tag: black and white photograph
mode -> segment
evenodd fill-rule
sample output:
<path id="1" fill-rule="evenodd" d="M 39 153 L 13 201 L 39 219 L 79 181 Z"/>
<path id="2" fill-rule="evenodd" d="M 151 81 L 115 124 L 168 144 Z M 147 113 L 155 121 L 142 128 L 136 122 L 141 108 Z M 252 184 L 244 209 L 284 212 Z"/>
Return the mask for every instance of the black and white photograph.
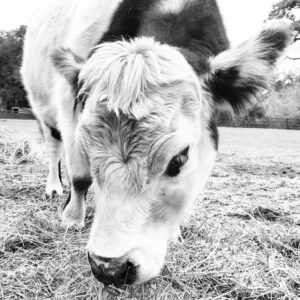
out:
<path id="1" fill-rule="evenodd" d="M 0 0 L 0 300 L 266 300 L 300 300 L 300 0 Z"/>

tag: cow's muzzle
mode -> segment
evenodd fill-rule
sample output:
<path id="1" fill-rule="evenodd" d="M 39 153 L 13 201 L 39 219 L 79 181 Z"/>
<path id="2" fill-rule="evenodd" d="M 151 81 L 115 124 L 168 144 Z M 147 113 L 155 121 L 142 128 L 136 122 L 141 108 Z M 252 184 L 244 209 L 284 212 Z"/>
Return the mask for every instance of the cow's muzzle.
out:
<path id="1" fill-rule="evenodd" d="M 88 253 L 88 258 L 91 268 L 92 272 L 96 279 L 105 285 L 113 284 L 117 287 L 121 286 L 125 284 L 132 284 L 136 281 L 137 277 L 137 267 L 133 263 L 126 259 L 122 258 L 109 258 L 97 256 L 92 254 Z"/>

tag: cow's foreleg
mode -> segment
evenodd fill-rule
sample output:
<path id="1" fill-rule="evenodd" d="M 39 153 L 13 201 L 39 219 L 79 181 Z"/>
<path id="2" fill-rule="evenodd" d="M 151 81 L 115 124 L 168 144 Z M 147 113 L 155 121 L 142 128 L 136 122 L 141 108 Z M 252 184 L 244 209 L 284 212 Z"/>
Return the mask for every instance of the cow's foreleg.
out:
<path id="1" fill-rule="evenodd" d="M 47 150 L 49 158 L 49 172 L 47 180 L 46 189 L 46 197 L 52 197 L 56 192 L 58 195 L 62 195 L 63 191 L 61 177 L 60 163 L 61 161 L 63 151 L 63 147 L 60 132 L 54 127 L 52 127 L 41 122 L 42 132 L 43 130 Z"/>
<path id="2" fill-rule="evenodd" d="M 61 215 L 63 225 L 68 227 L 73 226 L 82 227 L 84 226 L 84 222 L 86 210 L 86 205 L 85 200 L 88 189 L 92 182 L 92 177 L 91 179 L 89 161 L 79 141 L 76 137 L 77 119 L 74 115 L 74 92 L 70 87 L 68 82 L 62 80 L 57 82 L 57 86 L 54 95 L 54 102 L 56 102 L 58 107 L 57 112 L 58 122 L 60 125 L 62 137 L 64 144 L 65 158 L 67 170 L 71 185 L 69 197 L 63 207 Z"/>
<path id="3" fill-rule="evenodd" d="M 80 152 L 80 150 L 76 147 L 75 143 L 71 143 L 73 144 L 66 145 L 66 157 L 68 170 L 71 182 L 71 187 L 69 196 L 63 208 L 62 217 L 62 221 L 63 225 L 68 226 L 72 226 L 83 227 L 84 223 L 86 208 L 85 200 L 88 189 L 92 182 L 89 169 L 89 164 Z"/>

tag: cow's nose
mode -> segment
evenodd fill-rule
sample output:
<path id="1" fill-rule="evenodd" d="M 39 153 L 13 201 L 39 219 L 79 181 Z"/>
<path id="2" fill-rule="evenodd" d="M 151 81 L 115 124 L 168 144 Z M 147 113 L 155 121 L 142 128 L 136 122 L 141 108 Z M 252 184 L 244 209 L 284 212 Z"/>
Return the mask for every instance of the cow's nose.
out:
<path id="1" fill-rule="evenodd" d="M 137 267 L 131 262 L 122 258 L 107 258 L 98 256 L 88 253 L 88 258 L 91 268 L 92 272 L 96 279 L 106 285 L 114 284 L 116 286 L 121 286 L 125 284 L 132 284 L 136 281 L 137 271 Z"/>

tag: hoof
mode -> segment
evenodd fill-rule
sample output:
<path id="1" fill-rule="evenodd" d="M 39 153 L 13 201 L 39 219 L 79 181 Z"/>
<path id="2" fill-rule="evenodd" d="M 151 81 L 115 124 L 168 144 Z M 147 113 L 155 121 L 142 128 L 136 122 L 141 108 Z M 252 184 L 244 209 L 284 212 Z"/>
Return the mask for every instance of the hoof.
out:
<path id="1" fill-rule="evenodd" d="M 172 233 L 171 240 L 172 243 L 177 244 L 183 244 L 184 242 L 184 238 L 182 236 L 181 231 L 179 226 L 175 228 L 174 229 Z"/>
<path id="2" fill-rule="evenodd" d="M 63 216 L 62 214 L 61 218 L 62 220 L 61 225 L 66 228 L 74 227 L 80 229 L 82 229 L 83 228 L 85 224 L 84 225 L 84 220 L 73 218 L 68 217 L 70 216 Z"/>
<path id="3" fill-rule="evenodd" d="M 45 193 L 44 198 L 46 200 L 51 200 L 57 198 L 59 196 L 57 192 L 55 191 L 50 192 L 52 193 Z"/>
<path id="4" fill-rule="evenodd" d="M 53 184 L 47 183 L 46 188 L 46 197 L 51 198 L 57 195 L 59 196 L 63 195 L 63 189 L 61 183 L 59 182 L 60 183 Z"/>

